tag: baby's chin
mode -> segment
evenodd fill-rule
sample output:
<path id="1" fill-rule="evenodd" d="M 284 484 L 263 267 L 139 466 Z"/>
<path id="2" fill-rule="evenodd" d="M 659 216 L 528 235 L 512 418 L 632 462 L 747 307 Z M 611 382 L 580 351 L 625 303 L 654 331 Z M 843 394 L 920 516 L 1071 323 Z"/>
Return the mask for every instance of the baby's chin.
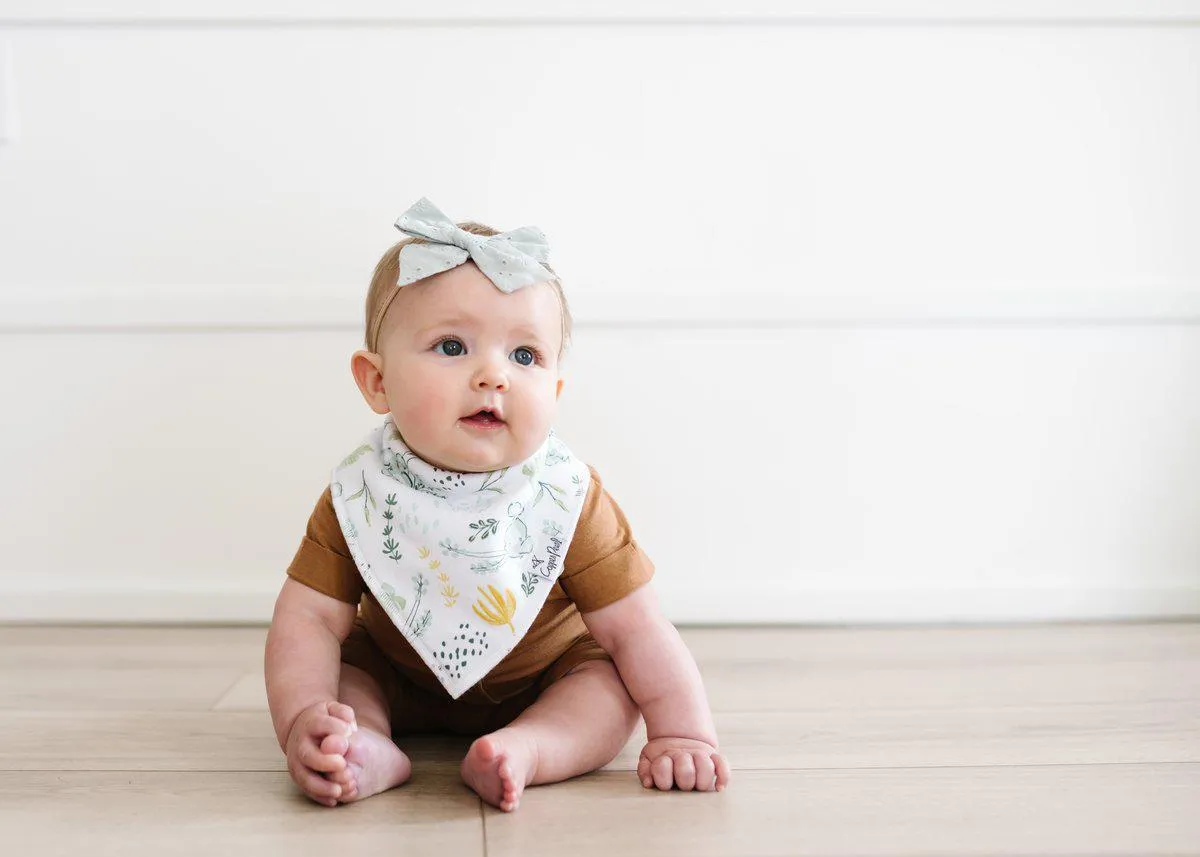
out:
<path id="1" fill-rule="evenodd" d="M 453 468 L 459 472 L 468 473 L 486 473 L 520 465 L 536 452 L 536 448 L 525 454 L 518 454 L 493 458 L 485 456 L 477 458 L 465 458 L 458 461 L 461 466 Z"/>
<path id="2" fill-rule="evenodd" d="M 487 473 L 522 464 L 536 452 L 540 443 L 527 451 L 515 451 L 506 455 L 498 450 L 481 450 L 474 454 L 467 452 L 440 451 L 431 457 L 424 456 L 419 450 L 413 450 L 428 462 L 442 469 L 462 473 Z"/>
<path id="3" fill-rule="evenodd" d="M 544 433 L 523 443 L 518 442 L 508 427 L 501 429 L 497 435 L 481 437 L 457 425 L 450 427 L 445 436 L 450 442 L 441 441 L 428 425 L 423 431 L 414 428 L 408 431 L 398 419 L 396 423 L 401 437 L 411 450 L 424 461 L 443 470 L 462 473 L 485 473 L 520 465 L 534 455 L 544 442 L 550 431 L 548 424 Z M 530 437 L 523 430 L 522 438 Z M 470 433 L 457 436 L 458 432 Z"/>

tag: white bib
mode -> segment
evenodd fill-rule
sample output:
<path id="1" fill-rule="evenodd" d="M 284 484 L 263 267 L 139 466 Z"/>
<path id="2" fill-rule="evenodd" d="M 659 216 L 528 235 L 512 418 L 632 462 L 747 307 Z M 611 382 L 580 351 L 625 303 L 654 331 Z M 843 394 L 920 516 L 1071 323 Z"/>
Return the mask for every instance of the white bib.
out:
<path id="1" fill-rule="evenodd" d="M 552 432 L 529 460 L 499 471 L 472 474 L 443 470 L 424 461 L 406 446 L 390 416 L 331 471 L 332 502 L 351 554 L 365 583 L 401 632 L 455 700 L 489 673 L 515 646 L 530 627 L 562 569 L 562 562 L 576 529 L 589 483 L 588 469 Z"/>

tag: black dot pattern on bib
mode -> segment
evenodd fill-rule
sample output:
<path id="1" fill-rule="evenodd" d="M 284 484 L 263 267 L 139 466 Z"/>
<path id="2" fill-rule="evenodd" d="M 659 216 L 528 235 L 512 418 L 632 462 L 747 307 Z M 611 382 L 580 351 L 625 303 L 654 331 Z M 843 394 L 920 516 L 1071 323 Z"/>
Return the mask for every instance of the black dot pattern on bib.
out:
<path id="1" fill-rule="evenodd" d="M 469 623 L 460 623 L 456 634 L 448 641 L 442 641 L 437 650 L 433 653 L 439 670 L 456 679 L 461 679 L 471 659 L 482 655 L 489 647 L 486 631 L 473 629 Z"/>
<path id="2" fill-rule="evenodd" d="M 433 479 L 435 483 L 449 488 L 464 488 L 466 484 L 462 474 L 458 472 L 442 470 L 441 468 L 433 467 L 434 474 L 445 474 L 438 478 Z"/>

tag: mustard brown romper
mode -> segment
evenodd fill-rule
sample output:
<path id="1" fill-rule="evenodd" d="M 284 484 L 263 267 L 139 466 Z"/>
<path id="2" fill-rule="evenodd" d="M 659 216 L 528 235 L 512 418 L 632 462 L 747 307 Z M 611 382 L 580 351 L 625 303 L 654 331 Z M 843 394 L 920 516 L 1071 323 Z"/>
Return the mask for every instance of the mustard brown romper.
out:
<path id="1" fill-rule="evenodd" d="M 579 521 L 563 563 L 563 569 L 531 627 L 513 650 L 483 679 L 454 701 L 427 665 L 398 630 L 363 581 L 348 548 L 332 504 L 331 490 L 327 487 L 316 504 L 299 547 L 287 571 L 289 577 L 335 599 L 359 606 L 356 624 L 342 646 L 342 661 L 365 671 L 378 682 L 390 714 L 393 735 L 427 732 L 448 732 L 475 737 L 503 727 L 534 702 L 543 691 L 584 661 L 612 659 L 587 631 L 580 614 L 594 611 L 620 600 L 653 578 L 654 566 L 633 537 L 624 513 L 604 488 L 596 471 L 589 466 L 590 481 Z"/>

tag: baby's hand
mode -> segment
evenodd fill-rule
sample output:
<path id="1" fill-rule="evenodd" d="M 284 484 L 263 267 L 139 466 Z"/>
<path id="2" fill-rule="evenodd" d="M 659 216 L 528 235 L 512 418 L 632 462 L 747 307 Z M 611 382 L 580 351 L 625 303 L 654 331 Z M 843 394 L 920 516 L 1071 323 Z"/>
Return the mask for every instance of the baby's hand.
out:
<path id="1" fill-rule="evenodd" d="M 343 754 L 337 753 L 324 753 L 321 749 L 322 742 L 330 735 L 349 737 L 357 728 L 353 711 L 349 706 L 336 702 L 321 702 L 304 709 L 295 719 L 288 737 L 286 751 L 288 770 L 294 782 L 313 800 L 328 806 L 335 806 L 341 794 L 341 786 L 325 778 L 323 774 L 341 770 L 347 765 Z"/>
<path id="2" fill-rule="evenodd" d="M 717 753 L 714 747 L 702 741 L 684 738 L 663 737 L 649 741 L 643 749 L 638 762 L 637 775 L 645 788 L 656 787 L 661 790 L 669 790 L 674 786 L 681 790 L 722 791 L 730 780 L 730 770 L 724 757 Z"/>

